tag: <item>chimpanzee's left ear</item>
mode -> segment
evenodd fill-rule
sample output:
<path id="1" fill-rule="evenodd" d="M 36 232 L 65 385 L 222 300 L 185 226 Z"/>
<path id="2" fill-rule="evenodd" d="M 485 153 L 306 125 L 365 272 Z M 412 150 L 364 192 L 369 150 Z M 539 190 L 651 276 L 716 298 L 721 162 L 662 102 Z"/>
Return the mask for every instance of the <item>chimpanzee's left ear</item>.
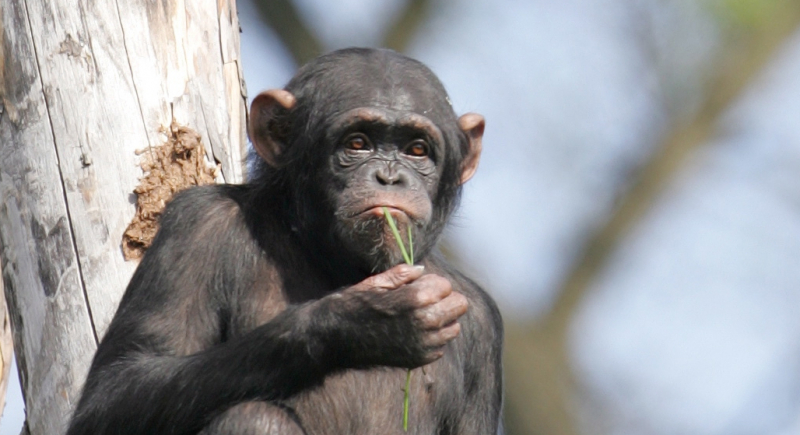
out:
<path id="1" fill-rule="evenodd" d="M 284 149 L 285 144 L 281 142 L 281 138 L 275 137 L 269 128 L 270 120 L 274 117 L 276 109 L 281 108 L 288 110 L 292 109 L 296 103 L 296 99 L 290 92 L 279 89 L 272 89 L 261 93 L 254 99 L 251 105 L 248 133 L 251 141 L 257 153 L 271 166 L 275 166 L 278 156 Z"/>
<path id="2" fill-rule="evenodd" d="M 485 121 L 482 115 L 474 113 L 468 113 L 461 116 L 458 120 L 459 126 L 466 134 L 469 140 L 469 150 L 467 155 L 464 160 L 460 182 L 462 184 L 469 180 L 473 176 L 477 169 L 479 162 L 482 149 L 482 141 L 485 125 Z"/>

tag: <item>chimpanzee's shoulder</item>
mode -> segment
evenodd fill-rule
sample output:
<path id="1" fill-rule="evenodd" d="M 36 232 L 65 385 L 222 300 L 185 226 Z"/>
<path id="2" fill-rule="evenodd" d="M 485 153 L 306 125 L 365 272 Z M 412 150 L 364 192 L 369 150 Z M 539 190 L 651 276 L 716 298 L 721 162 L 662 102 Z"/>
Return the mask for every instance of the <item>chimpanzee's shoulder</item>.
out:
<path id="1" fill-rule="evenodd" d="M 178 193 L 168 202 L 159 220 L 159 225 L 162 230 L 167 228 L 174 232 L 195 232 L 202 229 L 219 231 L 229 230 L 233 227 L 245 228 L 244 208 L 250 190 L 247 185 L 217 185 L 197 186 L 189 188 Z"/>
<path id="2" fill-rule="evenodd" d="M 163 213 L 164 218 L 168 218 L 176 214 L 194 213 L 196 215 L 203 215 L 210 212 L 237 209 L 241 210 L 244 203 L 249 192 L 249 186 L 243 185 L 220 184 L 216 185 L 194 186 L 179 192 L 168 202 Z"/>
<path id="3" fill-rule="evenodd" d="M 252 189 L 247 185 L 219 184 L 214 185 L 194 186 L 181 191 L 174 195 L 167 205 L 165 212 L 172 208 L 204 210 L 209 207 L 234 206 L 239 204 L 244 201 Z"/>

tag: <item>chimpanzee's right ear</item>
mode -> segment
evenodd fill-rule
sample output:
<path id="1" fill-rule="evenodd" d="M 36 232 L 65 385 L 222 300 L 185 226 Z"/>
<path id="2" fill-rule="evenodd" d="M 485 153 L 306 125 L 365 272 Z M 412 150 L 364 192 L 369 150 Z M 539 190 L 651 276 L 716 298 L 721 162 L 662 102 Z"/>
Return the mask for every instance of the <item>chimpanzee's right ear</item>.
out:
<path id="1" fill-rule="evenodd" d="M 276 110 L 280 108 L 288 110 L 292 109 L 296 103 L 296 99 L 290 92 L 279 89 L 272 89 L 260 93 L 253 101 L 251 105 L 248 133 L 251 141 L 256 151 L 262 159 L 270 165 L 275 166 L 278 156 L 283 150 L 284 145 L 279 138 L 275 138 L 269 128 L 270 121 L 275 115 Z"/>

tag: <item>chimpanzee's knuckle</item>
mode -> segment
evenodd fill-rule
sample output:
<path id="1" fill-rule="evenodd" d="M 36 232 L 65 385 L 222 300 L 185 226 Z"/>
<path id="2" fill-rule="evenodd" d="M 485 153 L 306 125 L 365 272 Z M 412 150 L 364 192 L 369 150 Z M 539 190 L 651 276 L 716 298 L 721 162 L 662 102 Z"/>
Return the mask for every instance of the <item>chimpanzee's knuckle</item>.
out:
<path id="1" fill-rule="evenodd" d="M 460 333 L 461 327 L 460 323 L 457 322 L 442 329 L 440 333 L 445 340 L 449 341 L 457 337 Z"/>
<path id="2" fill-rule="evenodd" d="M 446 343 L 437 335 L 431 334 L 427 336 L 426 336 L 424 340 L 424 344 L 426 348 L 426 349 L 437 348 Z"/>
<path id="3" fill-rule="evenodd" d="M 460 332 L 460 325 L 457 323 L 453 323 L 449 325 L 426 334 L 424 341 L 425 345 L 431 347 L 443 346 L 457 337 Z"/>
<path id="4" fill-rule="evenodd" d="M 452 292 L 448 297 L 449 306 L 452 307 L 452 311 L 459 316 L 465 314 L 468 309 L 469 305 L 469 301 L 466 297 L 461 294 L 457 292 Z"/>
<path id="5" fill-rule="evenodd" d="M 436 350 L 430 351 L 427 354 L 425 360 L 425 364 L 429 364 L 438 360 L 444 356 L 444 350 L 441 348 L 437 348 Z"/>
<path id="6" fill-rule="evenodd" d="M 434 310 L 429 309 L 416 310 L 415 317 L 417 322 L 422 329 L 427 330 L 432 329 L 437 327 L 440 321 L 438 314 Z"/>
<path id="7" fill-rule="evenodd" d="M 402 285 L 406 281 L 406 277 L 409 273 L 403 269 L 394 268 L 386 272 L 384 277 L 387 281 L 387 287 L 396 288 Z"/>
<path id="8" fill-rule="evenodd" d="M 399 283 L 404 282 L 410 279 L 413 275 L 415 270 L 413 267 L 406 264 L 401 264 L 396 266 L 389 270 L 392 274 L 393 279 L 394 279 Z"/>
<path id="9" fill-rule="evenodd" d="M 436 302 L 440 299 L 434 290 L 426 287 L 423 287 L 418 289 L 415 293 L 415 302 L 417 306 L 422 307 L 428 306 Z"/>
<path id="10" fill-rule="evenodd" d="M 441 291 L 446 292 L 448 295 L 452 290 L 452 285 L 449 280 L 439 275 L 429 275 L 431 284 Z"/>
<path id="11" fill-rule="evenodd" d="M 392 289 L 397 287 L 398 280 L 395 273 L 391 270 L 368 278 L 368 282 L 371 287 L 375 287 L 388 288 Z"/>

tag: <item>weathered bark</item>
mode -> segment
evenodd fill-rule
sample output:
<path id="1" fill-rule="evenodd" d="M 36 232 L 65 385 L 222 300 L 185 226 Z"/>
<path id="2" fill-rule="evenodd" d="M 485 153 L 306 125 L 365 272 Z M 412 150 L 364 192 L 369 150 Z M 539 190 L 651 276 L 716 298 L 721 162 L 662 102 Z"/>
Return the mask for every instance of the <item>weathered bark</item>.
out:
<path id="1" fill-rule="evenodd" d="M 9 380 L 10 368 L 12 364 L 13 352 L 13 340 L 9 314 L 3 290 L 3 284 L 0 279 L 0 369 L 0 415 L 5 407 L 5 397 Z"/>
<path id="2" fill-rule="evenodd" d="M 0 0 L 0 255 L 30 433 L 49 435 L 63 432 L 99 339 L 103 336 L 136 263 L 122 260 L 121 236 L 134 213 L 133 190 L 141 173 L 135 151 L 158 145 L 166 139 L 160 131 L 174 120 L 199 132 L 209 155 L 220 164 L 224 181 L 237 182 L 243 177 L 245 101 L 239 57 L 239 29 L 234 1 L 138 0 L 113 1 L 87 0 Z"/>

